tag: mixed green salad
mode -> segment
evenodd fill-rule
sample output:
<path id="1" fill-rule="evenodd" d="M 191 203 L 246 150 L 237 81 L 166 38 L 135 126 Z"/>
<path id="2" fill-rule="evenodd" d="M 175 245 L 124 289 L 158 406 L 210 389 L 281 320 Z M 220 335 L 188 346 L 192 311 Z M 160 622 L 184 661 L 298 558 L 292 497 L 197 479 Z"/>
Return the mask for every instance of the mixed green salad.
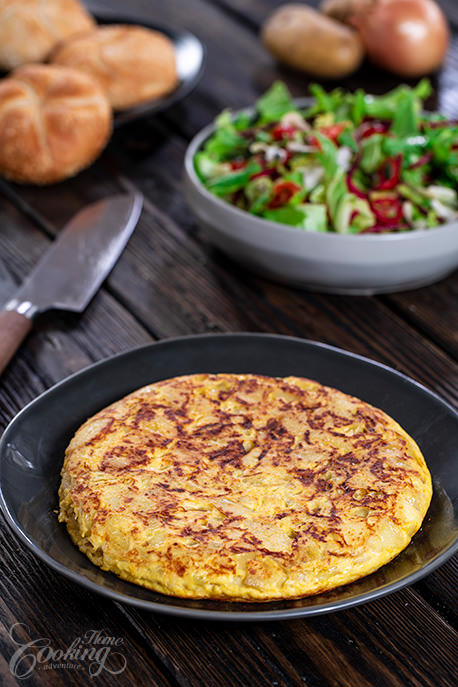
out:
<path id="1" fill-rule="evenodd" d="M 401 86 L 383 96 L 371 96 L 360 90 L 352 94 L 338 89 L 328 93 L 316 84 L 310 87 L 315 103 L 305 111 L 296 106 L 284 84 L 277 82 L 257 101 L 255 113 L 242 112 L 234 116 L 227 109 L 217 118 L 215 131 L 195 157 L 195 171 L 208 190 L 231 204 L 260 217 L 314 232 L 379 233 L 427 229 L 458 218 L 458 121 L 451 121 L 439 114 L 425 114 L 422 103 L 431 93 L 429 81 L 423 80 L 414 88 Z"/>

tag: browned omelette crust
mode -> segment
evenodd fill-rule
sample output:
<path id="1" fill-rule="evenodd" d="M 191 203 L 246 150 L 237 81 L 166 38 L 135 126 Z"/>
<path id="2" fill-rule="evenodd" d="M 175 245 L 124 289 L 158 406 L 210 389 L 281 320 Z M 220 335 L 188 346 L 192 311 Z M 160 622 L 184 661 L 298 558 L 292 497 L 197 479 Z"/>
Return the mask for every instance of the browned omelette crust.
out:
<path id="1" fill-rule="evenodd" d="M 310 380 L 292 377 L 282 379 L 250 375 L 201 375 L 169 379 L 143 388 L 96 414 L 80 428 L 67 449 L 60 490 L 60 520 L 65 522 L 74 541 L 94 563 L 126 579 L 167 594 L 185 597 L 262 600 L 298 597 L 315 594 L 352 581 L 379 568 L 405 548 L 423 520 L 431 498 L 431 478 L 417 444 L 385 413 L 359 400 Z"/>

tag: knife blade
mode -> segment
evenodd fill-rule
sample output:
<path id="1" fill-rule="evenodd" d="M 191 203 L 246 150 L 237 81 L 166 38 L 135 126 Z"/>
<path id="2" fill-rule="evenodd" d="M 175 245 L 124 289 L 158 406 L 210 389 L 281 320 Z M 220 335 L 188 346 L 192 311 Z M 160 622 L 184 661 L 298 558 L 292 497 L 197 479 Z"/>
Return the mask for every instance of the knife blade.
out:
<path id="1" fill-rule="evenodd" d="M 51 309 L 61 309 L 79 312 L 84 310 L 111 270 L 122 252 L 136 225 L 142 209 L 143 197 L 139 192 L 112 196 L 87 206 L 71 219 L 11 299 L 7 303 L 0 315 L 0 372 L 4 369 L 31 327 L 34 316 Z"/>

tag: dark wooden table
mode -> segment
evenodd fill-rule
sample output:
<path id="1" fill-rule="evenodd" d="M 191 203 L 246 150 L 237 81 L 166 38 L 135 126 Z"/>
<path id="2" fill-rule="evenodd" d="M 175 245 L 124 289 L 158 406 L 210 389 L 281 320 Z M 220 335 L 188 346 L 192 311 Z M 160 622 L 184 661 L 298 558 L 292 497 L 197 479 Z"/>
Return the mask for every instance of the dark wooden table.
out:
<path id="1" fill-rule="evenodd" d="M 209 47 L 206 74 L 194 94 L 166 114 L 139 122 L 117 132 L 105 154 L 93 167 L 66 183 L 43 189 L 10 187 L 10 197 L 0 199 L 1 266 L 18 284 L 49 245 L 56 232 L 82 205 L 118 190 L 140 188 L 147 198 L 140 223 L 120 261 L 82 317 L 56 313 L 43 318 L 0 380 L 0 421 L 3 428 L 25 404 L 63 377 L 109 355 L 161 338 L 201 332 L 258 331 L 289 334 L 333 344 L 393 366 L 429 387 L 457 408 L 458 404 L 458 274 L 431 287 L 406 293 L 372 298 L 329 296 L 290 289 L 251 276 L 203 242 L 182 197 L 181 180 L 183 155 L 190 137 L 224 107 L 249 105 L 277 77 L 286 79 L 295 95 L 304 95 L 308 79 L 277 67 L 261 46 L 258 37 L 259 23 L 278 2 L 271 0 L 133 0 L 99 1 L 90 6 L 128 9 L 195 32 Z M 280 623 L 238 624 L 190 622 L 141 612 L 94 595 L 59 576 L 23 548 L 1 520 L 1 581 L 0 610 L 2 654 L 0 669 L 4 685 L 45 685 L 107 684 L 197 687 L 251 686 L 255 685 L 325 687 L 451 687 L 457 684 L 458 641 L 456 595 L 458 564 L 457 557 L 416 585 L 362 607 L 322 617 Z M 9 631 L 17 623 L 12 635 L 23 643 L 45 638 L 54 649 L 64 650 L 90 630 L 118 639 L 118 657 L 110 656 L 109 668 L 123 671 L 115 676 L 105 669 L 91 679 L 87 659 L 78 668 L 61 668 L 39 662 L 26 680 L 15 680 L 8 665 L 16 648 Z M 454 0 L 441 0 L 456 33 L 447 64 L 434 81 L 438 96 L 432 103 L 451 116 L 458 117 L 458 3 Z M 395 85 L 397 79 L 366 65 L 342 86 L 361 86 L 381 92 Z"/>

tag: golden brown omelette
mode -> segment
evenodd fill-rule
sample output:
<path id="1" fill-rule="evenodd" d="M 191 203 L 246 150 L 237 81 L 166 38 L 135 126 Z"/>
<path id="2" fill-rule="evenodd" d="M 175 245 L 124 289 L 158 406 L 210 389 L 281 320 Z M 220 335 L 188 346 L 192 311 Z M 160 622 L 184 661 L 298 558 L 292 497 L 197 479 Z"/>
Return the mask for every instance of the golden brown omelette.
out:
<path id="1" fill-rule="evenodd" d="M 128 580 L 165 594 L 186 597 L 261 601 L 307 596 L 337 587 L 375 571 L 403 550 L 420 526 L 428 508 L 432 492 L 430 475 L 418 446 L 396 422 L 379 409 L 336 390 L 304 378 L 275 378 L 246 374 L 199 374 L 165 380 L 138 390 L 96 414 L 77 431 L 66 452 L 60 491 L 60 520 L 65 522 L 73 541 L 97 565 Z"/>

